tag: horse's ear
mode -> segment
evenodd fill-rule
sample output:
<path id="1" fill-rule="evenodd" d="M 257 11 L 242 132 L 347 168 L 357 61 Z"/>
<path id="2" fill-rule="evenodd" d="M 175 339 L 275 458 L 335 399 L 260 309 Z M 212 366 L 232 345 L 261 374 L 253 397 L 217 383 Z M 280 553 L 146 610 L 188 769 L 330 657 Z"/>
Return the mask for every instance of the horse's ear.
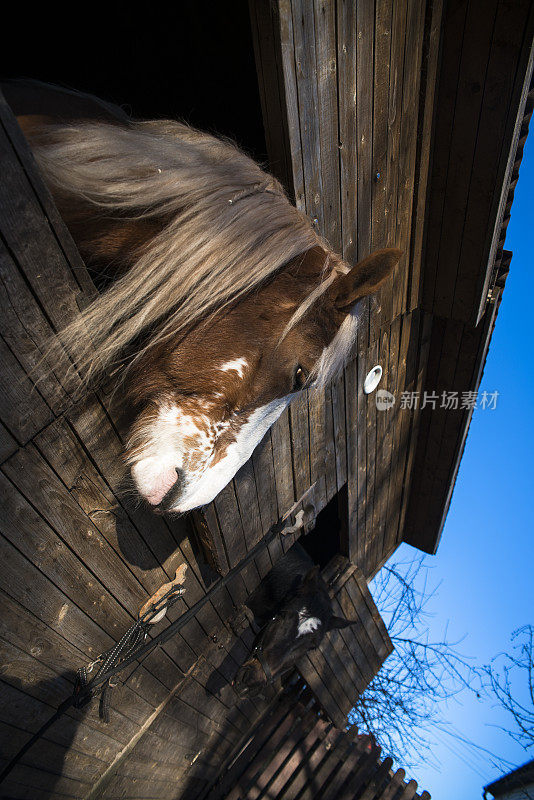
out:
<path id="1" fill-rule="evenodd" d="M 302 584 L 308 586 L 315 584 L 319 578 L 320 568 L 318 565 L 314 565 L 308 572 L 303 579 Z"/>
<path id="2" fill-rule="evenodd" d="M 328 626 L 328 630 L 337 629 L 341 629 L 346 627 L 352 624 L 355 624 L 356 620 L 348 620 L 342 617 L 332 616 L 329 621 Z"/>
<path id="3" fill-rule="evenodd" d="M 330 294 L 337 310 L 348 313 L 351 307 L 361 298 L 377 291 L 388 277 L 404 252 L 396 248 L 386 248 L 373 253 L 359 262 L 346 274 L 341 276 L 335 280 L 330 289 Z"/>

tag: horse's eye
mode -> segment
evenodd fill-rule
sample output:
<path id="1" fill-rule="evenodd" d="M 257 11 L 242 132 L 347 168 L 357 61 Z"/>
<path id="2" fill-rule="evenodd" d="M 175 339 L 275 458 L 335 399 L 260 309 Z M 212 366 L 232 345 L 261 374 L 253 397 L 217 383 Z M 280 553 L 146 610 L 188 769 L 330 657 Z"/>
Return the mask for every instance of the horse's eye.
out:
<path id="1" fill-rule="evenodd" d="M 301 365 L 297 365 L 294 372 L 293 381 L 293 391 L 297 391 L 303 388 L 309 375 L 309 374 Z"/>

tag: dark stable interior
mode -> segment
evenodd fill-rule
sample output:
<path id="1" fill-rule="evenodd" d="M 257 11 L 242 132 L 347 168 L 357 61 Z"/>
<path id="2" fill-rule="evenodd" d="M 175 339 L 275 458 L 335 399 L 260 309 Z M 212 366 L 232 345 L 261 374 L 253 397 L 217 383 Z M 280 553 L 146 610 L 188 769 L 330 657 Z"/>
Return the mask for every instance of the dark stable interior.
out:
<path id="1" fill-rule="evenodd" d="M 23 4 L 12 5 L 1 60 L 0 78 L 31 78 L 88 92 L 124 106 L 135 118 L 178 118 L 200 129 L 230 137 L 261 163 L 266 164 L 266 150 L 247 0 L 204 3 L 193 0 L 182 0 L 171 8 L 164 4 L 143 4 L 134 11 L 132 6 L 109 4 L 105 6 L 78 6 L 74 16 L 57 11 L 55 18 L 50 7 L 30 12 Z"/>
<path id="2" fill-rule="evenodd" d="M 317 517 L 314 529 L 306 535 L 300 537 L 299 541 L 315 563 L 324 568 L 335 555 L 341 554 L 345 555 L 344 538 L 343 534 L 344 526 L 343 520 L 347 517 L 347 488 L 345 484 L 340 491 L 334 496 Z"/>

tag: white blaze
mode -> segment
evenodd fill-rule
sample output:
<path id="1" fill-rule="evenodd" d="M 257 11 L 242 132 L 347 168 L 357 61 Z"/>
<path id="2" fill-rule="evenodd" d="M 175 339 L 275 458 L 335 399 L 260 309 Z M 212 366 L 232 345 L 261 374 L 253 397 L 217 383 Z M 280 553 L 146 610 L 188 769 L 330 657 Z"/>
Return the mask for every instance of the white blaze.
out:
<path id="1" fill-rule="evenodd" d="M 236 434 L 235 440 L 228 445 L 225 455 L 216 463 L 207 467 L 198 479 L 186 487 L 184 493 L 179 499 L 172 511 L 184 512 L 211 502 L 233 477 L 240 468 L 250 457 L 254 449 L 291 400 L 291 396 L 274 400 L 267 405 L 256 410 L 252 413 Z"/>
<path id="2" fill-rule="evenodd" d="M 321 626 L 321 620 L 316 617 L 310 616 L 308 610 L 304 607 L 299 613 L 299 619 L 297 637 L 316 631 Z"/>
<path id="3" fill-rule="evenodd" d="M 226 362 L 221 365 L 219 369 L 226 372 L 229 371 L 236 371 L 241 379 L 244 377 L 244 373 L 245 369 L 248 365 L 247 359 L 241 357 L 236 359 Z"/>
<path id="4" fill-rule="evenodd" d="M 161 408 L 157 417 L 139 432 L 144 440 L 142 449 L 143 457 L 132 465 L 132 476 L 138 490 L 152 505 L 158 504 L 175 483 L 177 478 L 177 469 L 182 470 L 187 469 L 186 461 L 188 452 L 184 440 L 194 441 L 196 451 L 207 457 L 211 454 L 213 443 L 206 432 L 210 426 L 209 418 L 202 413 L 196 417 L 183 412 L 177 405 L 166 405 Z"/>
<path id="5" fill-rule="evenodd" d="M 177 405 L 163 407 L 156 418 L 140 433 L 144 440 L 142 448 L 142 458 L 132 464 L 132 476 L 139 492 L 153 505 L 157 505 L 176 482 L 178 468 L 183 486 L 182 493 L 171 510 L 182 513 L 211 502 L 250 457 L 254 449 L 291 400 L 289 396 L 277 399 L 251 413 L 235 434 L 235 439 L 227 445 L 224 455 L 216 461 L 217 450 L 216 446 L 217 440 L 231 424 L 227 421 L 214 423 L 204 414 L 194 415 L 183 413 Z"/>

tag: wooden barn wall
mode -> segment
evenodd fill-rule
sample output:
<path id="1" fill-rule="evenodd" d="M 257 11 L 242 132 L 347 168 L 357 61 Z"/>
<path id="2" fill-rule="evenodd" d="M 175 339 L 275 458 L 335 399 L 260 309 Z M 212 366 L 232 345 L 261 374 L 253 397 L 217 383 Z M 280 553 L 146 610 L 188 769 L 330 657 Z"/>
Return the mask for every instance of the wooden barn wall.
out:
<path id="1" fill-rule="evenodd" d="M 420 254 L 414 259 L 412 252 L 421 234 L 422 220 L 418 214 L 419 190 L 426 187 L 429 143 L 439 46 L 441 2 L 370 0 L 361 3 L 288 0 L 251 2 L 251 14 L 270 165 L 301 208 L 314 220 L 318 231 L 352 264 L 373 250 L 387 246 L 398 246 L 405 252 L 394 274 L 377 299 L 366 302 L 362 312 L 361 338 L 364 344 L 377 338 L 381 328 L 387 327 L 398 315 L 413 309 L 409 286 L 419 284 Z"/>
<path id="2" fill-rule="evenodd" d="M 509 184 L 514 164 L 520 125 L 531 73 L 534 31 L 534 6 L 527 0 L 509 3 L 504 0 L 466 0 L 447 4 L 443 20 L 443 45 L 435 117 L 435 132 L 430 180 L 432 188 L 428 201 L 424 280 L 420 288 L 422 308 L 440 317 L 449 318 L 474 326 L 482 320 L 499 240 Z"/>
<path id="3" fill-rule="evenodd" d="M 244 628 L 236 633 L 228 623 L 277 557 L 295 540 L 292 536 L 276 538 L 223 584 L 199 556 L 188 519 L 163 519 L 134 504 L 122 493 L 122 444 L 113 409 L 105 392 L 76 401 L 77 373 L 55 335 L 95 290 L 37 172 L 26 144 L 8 108 L 1 103 L 0 152 L 3 168 L 0 196 L 2 347 L 0 410 L 2 438 L 0 547 L 3 566 L 0 579 L 2 682 L 0 709 L 0 764 L 2 768 L 72 692 L 74 671 L 111 646 L 133 622 L 141 605 L 186 562 L 188 567 L 183 598 L 171 609 L 163 627 L 194 606 L 197 611 L 173 638 L 125 675 L 126 684 L 114 692 L 110 725 L 99 722 L 97 708 L 70 711 L 26 754 L 3 788 L 13 798 L 85 797 L 111 764 L 125 758 L 140 732 L 163 711 L 176 720 L 175 729 L 181 730 L 179 708 L 200 737 L 220 737 L 222 750 L 234 746 L 248 724 L 262 711 L 262 704 L 238 703 L 229 682 L 251 645 L 253 632 Z M 176 744 L 173 767 L 175 778 L 188 769 L 189 748 Z M 153 733 L 153 751 L 169 749 L 167 732 Z M 147 772 L 148 757 L 139 766 L 140 773 Z"/>
<path id="4" fill-rule="evenodd" d="M 399 394 L 421 378 L 426 333 L 414 301 L 420 280 L 424 214 L 433 113 L 433 102 L 440 38 L 441 2 L 420 0 L 343 3 L 254 0 L 249 6 L 271 169 L 285 184 L 299 207 L 309 214 L 322 234 L 352 263 L 378 247 L 395 244 L 405 251 L 393 278 L 378 297 L 361 303 L 358 341 L 345 371 L 326 390 L 301 393 L 273 426 L 251 458 L 211 504 L 193 515 L 196 532 L 214 567 L 223 575 L 236 566 L 275 524 L 300 507 L 311 506 L 314 516 L 348 483 L 349 525 L 343 552 L 361 566 L 366 577 L 372 576 L 401 541 L 403 489 L 418 422 L 406 414 L 377 415 L 374 396 L 364 396 L 362 388 L 366 372 L 379 361 L 385 370 L 381 386 Z"/>
<path id="5" fill-rule="evenodd" d="M 430 321 L 416 309 L 422 265 L 423 234 L 434 98 L 440 43 L 442 3 L 419 0 L 366 2 L 253 1 L 250 8 L 270 165 L 300 207 L 310 215 L 322 235 L 352 264 L 380 246 L 397 245 L 405 252 L 392 278 L 378 296 L 360 304 L 361 325 L 353 354 L 343 374 L 326 390 L 325 397 L 309 396 L 307 406 L 304 397 L 292 404 L 280 425 L 291 433 L 294 474 L 300 476 L 302 462 L 307 463 L 306 417 L 310 432 L 325 431 L 324 470 L 327 500 L 348 481 L 349 513 L 345 552 L 370 578 L 400 543 L 403 520 L 403 492 L 410 469 L 419 416 L 398 409 L 401 392 L 420 389 L 426 362 Z M 380 388 L 396 394 L 396 408 L 388 414 L 377 412 L 374 395 L 365 396 L 362 383 L 368 371 L 378 362 L 384 369 Z M 277 439 L 279 427 L 275 426 L 271 435 Z"/>
<path id="6" fill-rule="evenodd" d="M 241 726 L 241 738 L 220 735 L 219 724 L 227 719 L 229 707 L 221 708 L 213 697 L 202 699 L 198 686 L 188 688 L 187 678 L 148 729 L 141 733 L 126 755 L 116 766 L 112 765 L 100 787 L 91 797 L 104 797 L 108 800 L 138 796 L 156 798 L 178 797 L 182 800 L 203 797 L 208 786 L 225 773 L 227 767 L 250 740 L 255 719 L 269 717 L 279 702 L 273 696 L 281 687 L 280 683 L 267 693 L 265 699 L 241 702 L 238 708 L 247 715 L 248 724 Z M 351 627 L 329 633 L 319 648 L 297 663 L 297 671 L 307 686 L 306 694 L 317 713 L 342 730 L 346 728 L 349 714 L 358 696 L 368 685 L 392 650 L 392 644 L 361 573 L 343 557 L 336 557 L 322 573 L 330 587 L 336 613 L 354 621 Z M 235 663 L 240 657 L 243 662 L 247 651 L 242 646 L 240 652 L 227 632 L 216 636 L 215 645 L 205 659 L 219 670 L 218 681 L 213 678 L 206 685 L 223 700 L 232 698 L 231 686 L 224 686 L 224 678 L 230 682 L 235 673 Z M 252 637 L 248 620 L 244 614 L 233 621 L 231 628 L 250 647 Z M 195 730 L 199 723 L 192 714 L 192 708 L 200 708 L 202 715 L 203 730 Z M 289 696 L 293 685 L 303 685 L 295 675 L 289 679 Z M 216 725 L 210 725 L 207 718 L 215 719 Z M 177 729 L 176 720 L 184 723 Z"/>
<path id="7" fill-rule="evenodd" d="M 342 731 L 347 726 L 349 713 L 354 706 L 356 698 L 363 692 L 378 672 L 385 660 L 394 649 L 387 631 L 359 569 L 341 555 L 331 561 L 323 571 L 323 576 L 329 584 L 335 613 L 353 622 L 352 626 L 339 630 L 330 631 L 319 648 L 309 653 L 298 662 L 297 669 L 319 706 L 332 722 Z"/>
<path id="8" fill-rule="evenodd" d="M 3 105 L 1 138 L 6 172 L 1 186 L 3 303 L 1 443 L 3 594 L 3 761 L 4 765 L 69 692 L 74 670 L 106 649 L 132 622 L 140 605 L 185 562 L 189 565 L 184 598 L 170 613 L 170 621 L 202 599 L 213 578 L 194 549 L 197 537 L 209 544 L 213 563 L 227 575 L 305 494 L 317 513 L 349 479 L 352 521 L 358 505 L 366 516 L 352 527 L 347 550 L 370 575 L 397 541 L 396 493 L 402 489 L 403 453 L 389 483 L 389 457 L 375 434 L 375 407 L 354 391 L 368 367 L 387 354 L 388 374 L 402 380 L 411 370 L 399 356 L 401 337 L 406 345 L 420 338 L 418 319 L 399 320 L 392 335 L 377 336 L 378 320 L 387 327 L 396 297 L 405 310 L 408 281 L 406 262 L 379 303 L 364 307 L 357 357 L 325 394 L 303 393 L 284 414 L 234 480 L 196 520 L 163 520 L 129 504 L 120 491 L 122 482 L 120 421 L 106 392 L 75 402 L 76 372 L 57 339 L 50 352 L 44 345 L 95 293 L 74 246 L 34 168 L 31 157 L 9 110 Z M 359 5 L 358 20 L 340 3 L 336 24 L 329 4 L 316 8 L 318 29 L 297 26 L 289 38 L 287 7 L 282 4 L 275 47 L 283 40 L 284 60 L 275 61 L 288 77 L 286 90 L 305 115 L 292 122 L 291 136 L 303 137 L 303 147 L 293 150 L 296 201 L 316 218 L 318 226 L 349 259 L 391 240 L 409 249 L 411 201 L 418 155 L 411 132 L 420 122 L 420 67 L 427 24 L 422 4 L 395 5 L 395 38 L 384 61 L 394 8 Z M 150 724 L 151 753 L 162 752 L 157 773 L 171 748 L 165 723 L 173 714 L 169 695 L 181 702 L 182 691 L 195 691 L 198 699 L 185 702 L 196 727 L 206 726 L 203 707 L 224 710 L 207 682 L 206 652 L 213 652 L 211 636 L 227 637 L 216 653 L 236 664 L 244 640 L 225 624 L 292 540 L 277 537 L 213 596 L 173 640 L 147 658 L 115 698 L 110 727 L 99 722 L 95 710 L 70 712 L 62 728 L 52 728 L 12 775 L 8 789 L 13 796 L 56 794 L 81 798 L 102 777 L 102 791 L 124 791 L 123 764 L 131 777 L 148 762 L 135 737 Z M 174 782 L 187 773 L 196 754 L 185 750 L 166 764 Z M 222 733 L 230 748 L 240 733 L 240 720 L 254 716 L 237 708 Z M 383 437 L 394 449 L 402 425 Z M 306 60 L 312 52 L 323 64 L 319 73 Z M 394 526 L 386 525 L 389 485 Z M 406 185 L 392 167 L 402 157 Z M 353 446 L 356 436 L 364 438 L 355 463 Z M 342 99 L 359 96 L 357 135 L 355 104 Z M 311 124 L 320 102 L 319 129 Z M 372 164 L 371 153 L 382 152 L 382 161 Z M 380 503 L 375 496 L 375 482 L 382 487 Z M 225 707 L 229 715 L 235 698 L 227 698 Z M 365 89 L 376 81 L 376 98 Z M 259 2 L 254 13 L 263 14 L 266 6 Z M 380 539 L 375 538 L 375 519 L 380 525 Z M 196 767 L 202 775 L 203 760 L 196 758 Z M 346 40 L 333 36 L 337 25 Z M 338 98 L 337 80 L 345 82 Z M 387 116 L 377 116 L 386 103 Z"/>
<path id="9" fill-rule="evenodd" d="M 4 179 L 0 187 L 2 342 L 4 361 L 0 399 L 2 435 L 0 546 L 4 565 L 0 588 L 3 612 L 0 633 L 2 667 L 0 764 L 3 768 L 71 692 L 75 670 L 108 649 L 135 620 L 139 607 L 186 562 L 185 593 L 158 630 L 192 608 L 194 614 L 172 639 L 123 676 L 124 684 L 113 692 L 109 725 L 99 721 L 96 703 L 86 710 L 71 710 L 28 751 L 6 781 L 5 789 L 12 798 L 148 796 L 178 796 L 186 789 L 197 792 L 212 778 L 221 759 L 233 752 L 271 701 L 276 686 L 258 700 L 238 702 L 230 682 L 252 646 L 253 634 L 240 610 L 245 599 L 300 533 L 284 534 L 282 516 L 304 505 L 319 510 L 338 488 L 336 482 L 327 493 L 325 477 L 309 454 L 294 473 L 300 443 L 319 458 L 323 444 L 309 435 L 307 416 L 298 430 L 293 410 L 266 438 L 251 461 L 201 518 L 161 518 L 129 500 L 123 491 L 121 422 L 106 389 L 77 400 L 78 379 L 75 366 L 57 337 L 58 330 L 94 296 L 94 288 L 38 174 L 26 144 L 8 108 L 2 102 L 0 140 Z M 206 520 L 228 535 L 217 540 L 227 558 L 224 579 L 209 569 L 196 542 L 206 536 Z M 376 666 L 388 654 L 383 630 L 376 627 L 368 599 L 361 626 L 370 658 Z M 354 674 L 358 664 L 348 665 L 348 632 L 330 658 L 343 658 Z M 255 535 L 247 538 L 235 519 L 244 520 Z M 304 395 L 300 407 L 304 414 L 310 401 Z M 356 607 L 348 594 L 345 608 Z"/>
<path id="10" fill-rule="evenodd" d="M 431 317 L 431 337 L 427 370 L 422 390 L 441 398 L 443 392 L 456 392 L 459 399 L 458 409 L 452 411 L 440 407 L 441 400 L 435 410 L 430 404 L 421 414 L 420 434 L 413 455 L 412 482 L 417 489 L 406 503 L 406 519 L 403 534 L 404 540 L 432 554 L 438 546 L 450 503 L 474 408 L 461 404 L 465 392 L 477 393 L 482 376 L 483 369 L 513 253 L 504 249 L 507 228 L 509 221 L 524 148 L 534 107 L 534 83 L 532 79 L 532 54 L 529 62 L 515 81 L 523 86 L 518 108 L 512 108 L 511 115 L 515 117 L 513 146 L 508 158 L 507 179 L 500 194 L 501 204 L 498 219 L 501 228 L 494 234 L 492 247 L 495 253 L 487 278 L 489 290 L 485 293 L 486 300 L 482 317 L 476 326 L 454 318 Z"/>
<path id="11" fill-rule="evenodd" d="M 312 800 L 317 797 L 323 800 L 384 800 L 395 797 L 429 800 L 430 796 L 426 790 L 418 794 L 416 781 L 407 779 L 404 768 L 394 770 L 392 757 L 381 759 L 381 750 L 369 736 L 360 736 L 355 728 L 345 731 L 338 730 L 324 717 L 306 692 L 297 685 L 291 694 L 279 696 L 253 733 L 246 748 L 206 796 L 201 800 L 244 800 L 248 798 L 279 800 Z"/>
<path id="12" fill-rule="evenodd" d="M 436 318 L 434 308 L 418 308 L 428 240 L 425 215 L 428 181 L 436 168 L 430 160 L 440 42 L 442 6 L 440 0 L 323 1 L 253 0 L 250 9 L 271 167 L 333 245 L 351 262 L 385 244 L 396 244 L 406 252 L 391 281 L 378 298 L 362 303 L 358 341 L 343 373 L 323 392 L 302 393 L 282 416 L 232 482 L 202 512 L 179 520 L 158 517 L 130 503 L 123 489 L 121 421 L 106 389 L 76 401 L 77 372 L 56 334 L 93 296 L 94 288 L 34 166 L 25 142 L 5 103 L 0 106 L 0 154 L 4 168 L 0 191 L 0 292 L 2 316 L 0 396 L 1 594 L 2 690 L 0 708 L 2 767 L 70 692 L 74 670 L 108 648 L 133 621 L 141 604 L 184 563 L 188 564 L 185 593 L 162 626 L 194 606 L 195 614 L 173 639 L 145 659 L 114 694 L 110 726 L 100 722 L 95 709 L 72 711 L 27 754 L 8 782 L 9 797 L 158 797 L 199 795 L 214 776 L 215 764 L 246 742 L 250 725 L 265 713 L 272 698 L 237 704 L 229 681 L 253 640 L 249 626 L 237 615 L 245 599 L 298 535 L 280 533 L 302 506 L 316 514 L 347 484 L 348 522 L 342 549 L 368 580 L 403 539 L 433 550 L 436 535 L 424 542 L 420 530 L 442 529 L 435 509 L 444 506 L 465 437 L 465 419 L 412 413 L 396 405 L 386 415 L 362 389 L 366 373 L 378 362 L 384 367 L 381 388 L 392 392 L 432 390 L 452 376 L 460 388 L 478 379 L 502 286 L 501 274 L 478 329 L 463 321 Z M 432 519 L 421 520 L 421 506 L 409 500 L 412 487 L 433 502 Z M 343 663 L 344 654 L 334 648 L 331 658 L 351 673 L 356 688 L 358 664 Z M 515 62 L 514 95 L 526 68 L 522 57 Z"/>

